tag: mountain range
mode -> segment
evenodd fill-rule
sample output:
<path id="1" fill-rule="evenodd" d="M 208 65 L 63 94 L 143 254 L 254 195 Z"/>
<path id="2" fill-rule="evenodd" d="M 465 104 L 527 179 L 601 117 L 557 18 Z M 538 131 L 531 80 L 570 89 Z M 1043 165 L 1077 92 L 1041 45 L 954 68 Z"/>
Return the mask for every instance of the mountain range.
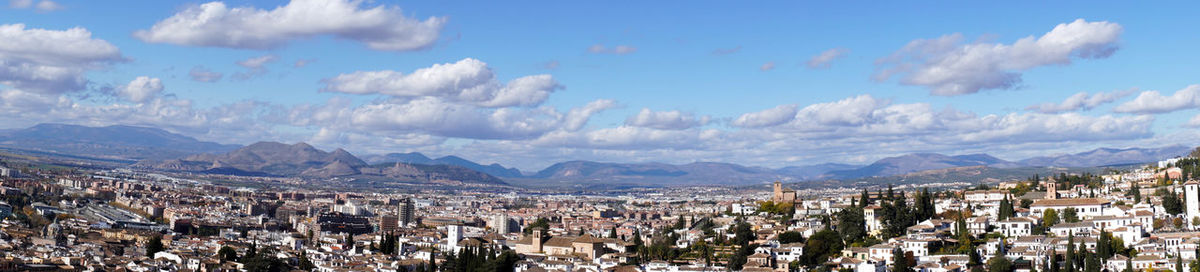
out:
<path id="1" fill-rule="evenodd" d="M 383 155 L 372 155 L 364 156 L 365 160 L 373 164 L 378 163 L 383 163 L 396 162 L 412 164 L 437 165 L 448 165 L 459 166 L 489 174 L 497 177 L 508 178 L 523 177 L 522 173 L 519 169 L 513 168 L 507 168 L 499 164 L 495 163 L 488 165 L 482 165 L 469 160 L 454 156 L 446 156 L 435 159 L 430 158 L 421 153 L 415 152 L 409 153 L 391 153 Z"/>
<path id="2" fill-rule="evenodd" d="M 154 128 L 118 125 L 102 127 L 94 127 L 60 124 L 39 124 L 25 129 L 6 130 L 0 133 L 0 146 L 13 149 L 42 152 L 57 153 L 67 155 L 83 155 L 108 159 L 138 160 L 147 159 L 170 159 L 200 153 L 213 153 L 228 152 L 241 146 L 200 141 L 193 138 Z"/>
<path id="3" fill-rule="evenodd" d="M 179 159 L 161 160 L 144 160 L 132 165 L 136 168 L 189 172 L 257 176 L 276 176 L 322 178 L 367 176 L 392 178 L 401 181 L 432 182 L 446 180 L 467 183 L 492 184 L 505 184 L 502 180 L 487 174 L 457 166 L 447 165 L 427 165 L 400 163 L 383 163 L 371 165 L 342 149 L 326 152 L 305 143 L 298 143 L 290 145 L 276 142 L 260 142 L 222 154 L 198 154 Z"/>
<path id="4" fill-rule="evenodd" d="M 162 170 L 240 175 L 287 176 L 322 178 L 356 176 L 385 177 L 410 181 L 429 181 L 443 179 L 458 179 L 470 183 L 501 184 L 506 181 L 523 185 L 612 186 L 746 185 L 761 184 L 773 181 L 842 180 L 881 178 L 941 169 L 968 169 L 975 173 L 981 167 L 988 169 L 1008 169 L 1032 167 L 1092 167 L 1145 163 L 1188 154 L 1190 147 L 1178 145 L 1159 148 L 1102 148 L 1080 153 L 1037 157 L 1016 161 L 1007 161 L 987 154 L 947 155 L 932 153 L 917 153 L 884 158 L 867 165 L 858 165 L 829 163 L 772 169 L 714 162 L 697 162 L 685 164 L 570 161 L 557 163 L 536 172 L 527 172 L 497 164 L 484 165 L 456 156 L 446 156 L 434 159 L 420 153 L 393 153 L 358 157 L 342 149 L 325 152 L 304 143 L 289 144 L 264 142 L 243 146 L 207 142 L 155 128 L 127 126 L 92 127 L 56 124 L 40 124 L 29 128 L 0 131 L 0 147 L 54 154 L 125 160 L 135 167 Z M 1003 171 L 1008 174 L 1021 171 Z"/>

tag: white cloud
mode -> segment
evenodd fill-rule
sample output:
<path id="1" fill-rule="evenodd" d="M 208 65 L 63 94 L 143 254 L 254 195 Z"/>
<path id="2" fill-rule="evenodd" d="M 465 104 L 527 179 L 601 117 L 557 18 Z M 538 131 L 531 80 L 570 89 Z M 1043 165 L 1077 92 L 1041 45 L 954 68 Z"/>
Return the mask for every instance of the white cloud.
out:
<path id="1" fill-rule="evenodd" d="M 9 2 L 9 6 L 10 8 L 21 9 L 28 8 L 32 6 L 33 4 L 33 0 L 10 0 Z"/>
<path id="2" fill-rule="evenodd" d="M 26 29 L 24 24 L 0 25 L 0 47 L 0 84 L 27 91 L 57 94 L 84 89 L 87 81 L 83 74 L 90 70 L 103 68 L 112 63 L 122 61 L 123 57 L 117 47 L 103 40 L 92 38 L 88 30 L 81 28 L 73 28 L 66 30 Z"/>
<path id="3" fill-rule="evenodd" d="M 633 53 L 637 51 L 636 47 L 625 45 L 618 45 L 614 47 L 607 47 L 602 44 L 597 44 L 590 46 L 587 50 L 588 52 L 598 54 L 609 54 L 624 55 Z"/>
<path id="4" fill-rule="evenodd" d="M 1195 128 L 1200 127 L 1200 115 L 1196 115 L 1191 118 L 1185 125 L 1187 127 Z"/>
<path id="5" fill-rule="evenodd" d="M 824 51 L 821 53 L 810 58 L 806 63 L 809 68 L 818 69 L 830 68 L 832 62 L 842 58 L 849 53 L 849 50 L 844 48 L 834 48 Z"/>
<path id="6" fill-rule="evenodd" d="M 1140 114 L 1147 114 L 1164 113 L 1200 107 L 1200 84 L 1187 86 L 1183 89 L 1176 91 L 1172 96 L 1164 96 L 1157 91 L 1143 91 L 1137 97 L 1132 100 L 1119 105 L 1112 109 L 1116 112 Z"/>
<path id="7" fill-rule="evenodd" d="M 323 91 L 356 94 L 381 94 L 401 98 L 426 97 L 436 97 L 488 107 L 533 106 L 539 105 L 554 91 L 563 88 L 549 75 L 536 75 L 517 78 L 505 83 L 500 82 L 486 63 L 475 59 L 467 58 L 454 63 L 438 64 L 431 67 L 419 69 L 407 75 L 400 72 L 388 70 L 378 71 L 363 71 L 346 74 L 323 80 L 327 84 Z"/>
<path id="8" fill-rule="evenodd" d="M 245 68 L 254 70 L 255 69 L 263 69 L 266 64 L 276 61 L 278 57 L 274 55 L 266 55 L 262 56 L 249 58 L 241 61 L 236 62 L 236 64 Z"/>
<path id="9" fill-rule="evenodd" d="M 306 66 L 317 61 L 314 59 L 299 59 L 294 62 L 293 67 L 296 68 L 301 68 Z"/>
<path id="10" fill-rule="evenodd" d="M 141 76 L 136 78 L 128 84 L 120 88 L 120 92 L 121 96 L 133 102 L 144 102 L 158 95 L 164 88 L 160 79 Z"/>
<path id="11" fill-rule="evenodd" d="M 773 108 L 758 112 L 744 114 L 735 119 L 731 124 L 736 127 L 749 128 L 757 128 L 773 126 L 785 123 L 794 119 L 797 112 L 797 105 L 781 105 Z"/>
<path id="12" fill-rule="evenodd" d="M 590 102 L 583 107 L 571 109 L 566 116 L 564 122 L 563 129 L 567 131 L 577 131 L 583 128 L 591 117 L 595 114 L 605 110 L 617 107 L 617 103 L 612 100 L 602 99 Z"/>
<path id="13" fill-rule="evenodd" d="M 419 132 L 444 137 L 451 137 L 473 139 L 531 139 L 552 131 L 560 130 L 568 125 L 577 125 L 599 110 L 595 109 L 596 105 L 588 105 L 594 108 L 578 111 L 579 116 L 565 115 L 547 107 L 537 108 L 514 108 L 484 109 L 446 101 L 433 97 L 424 97 L 397 103 L 375 103 L 362 106 L 353 110 L 349 124 L 360 130 L 374 131 Z"/>
<path id="14" fill-rule="evenodd" d="M 1106 104 L 1125 97 L 1133 93 L 1131 91 L 1117 91 L 1113 92 L 1102 92 L 1090 95 L 1086 92 L 1080 92 L 1067 98 L 1062 103 L 1045 103 L 1028 106 L 1025 110 L 1031 110 L 1043 113 L 1056 113 L 1082 110 L 1086 111 L 1101 105 Z"/>
<path id="15" fill-rule="evenodd" d="M 669 111 L 653 111 L 647 108 L 643 108 L 638 114 L 628 117 L 625 121 L 626 126 L 640 127 L 669 130 L 681 130 L 704 125 L 708 123 L 711 118 L 707 116 L 697 118 L 694 114 L 682 112 L 677 110 Z"/>
<path id="16" fill-rule="evenodd" d="M 200 66 L 195 66 L 189 71 L 189 75 L 192 80 L 202 82 L 214 82 L 219 81 L 223 77 L 222 73 L 212 71 L 206 67 Z"/>
<path id="17" fill-rule="evenodd" d="M 241 61 L 236 62 L 236 64 L 247 69 L 247 71 L 235 73 L 232 78 L 239 80 L 246 80 L 266 74 L 268 70 L 266 67 L 267 64 L 275 62 L 279 57 L 270 54 L 256 57 L 252 57 Z"/>
<path id="18" fill-rule="evenodd" d="M 446 21 L 445 17 L 431 17 L 423 21 L 408 17 L 397 7 L 384 6 L 366 7 L 363 0 L 293 0 L 286 5 L 267 10 L 250 7 L 229 8 L 222 2 L 211 2 L 189 7 L 178 13 L 157 23 L 148 30 L 139 30 L 134 33 L 134 37 L 150 43 L 167 43 L 180 45 L 250 49 L 267 49 L 282 46 L 293 40 L 325 35 L 361 42 L 371 49 L 389 51 L 405 51 L 425 49 L 433 45 Z"/>
<path id="19" fill-rule="evenodd" d="M 1007 89 L 1015 87 L 1021 82 L 1021 72 L 1032 68 L 1050 65 L 1069 65 L 1073 58 L 1090 59 L 1106 58 L 1118 49 L 1117 43 L 1123 28 L 1118 24 L 1105 21 L 1089 22 L 1079 19 L 1069 23 L 1060 24 L 1040 37 L 1029 36 L 1018 40 L 1012 44 L 965 43 L 962 34 L 953 34 L 930 40 L 915 40 L 890 56 L 877 61 L 878 72 L 874 76 L 876 80 L 883 81 L 899 75 L 901 84 L 928 87 L 933 95 L 951 96 L 975 93 L 986 89 Z"/>
<path id="20" fill-rule="evenodd" d="M 760 66 L 759 69 L 761 71 L 766 71 L 773 70 L 776 66 L 775 62 L 767 62 Z"/>
<path id="21" fill-rule="evenodd" d="M 50 12 L 64 9 L 65 7 L 58 3 L 50 0 L 42 0 L 37 3 L 35 9 L 39 12 Z"/>

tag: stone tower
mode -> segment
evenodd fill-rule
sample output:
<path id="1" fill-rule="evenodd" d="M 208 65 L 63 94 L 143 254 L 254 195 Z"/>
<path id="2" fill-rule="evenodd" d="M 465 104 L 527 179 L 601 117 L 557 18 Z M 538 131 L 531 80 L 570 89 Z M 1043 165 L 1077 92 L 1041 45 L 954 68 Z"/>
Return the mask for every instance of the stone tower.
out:
<path id="1" fill-rule="evenodd" d="M 1045 183 L 1046 191 L 1045 199 L 1058 199 L 1056 184 L 1055 180 L 1049 177 Z"/>

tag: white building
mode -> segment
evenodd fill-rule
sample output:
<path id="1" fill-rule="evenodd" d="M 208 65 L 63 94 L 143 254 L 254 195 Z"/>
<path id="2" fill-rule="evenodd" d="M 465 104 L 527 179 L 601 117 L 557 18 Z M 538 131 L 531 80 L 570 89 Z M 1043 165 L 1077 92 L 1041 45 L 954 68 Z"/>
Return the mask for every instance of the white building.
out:
<path id="1" fill-rule="evenodd" d="M 1194 180 L 1191 180 L 1184 184 L 1186 210 L 1186 213 L 1188 220 L 1186 220 L 1189 224 L 1195 221 L 1195 218 L 1200 217 L 1200 183 Z"/>
<path id="2" fill-rule="evenodd" d="M 1082 198 L 1078 199 L 1044 199 L 1036 200 L 1030 207 L 1033 214 L 1040 217 L 1048 209 L 1052 209 L 1059 211 L 1060 217 L 1063 210 L 1072 208 L 1076 210 L 1076 215 L 1081 219 L 1085 219 L 1104 215 L 1105 210 L 1111 207 L 1111 203 L 1106 199 L 1094 198 Z"/>

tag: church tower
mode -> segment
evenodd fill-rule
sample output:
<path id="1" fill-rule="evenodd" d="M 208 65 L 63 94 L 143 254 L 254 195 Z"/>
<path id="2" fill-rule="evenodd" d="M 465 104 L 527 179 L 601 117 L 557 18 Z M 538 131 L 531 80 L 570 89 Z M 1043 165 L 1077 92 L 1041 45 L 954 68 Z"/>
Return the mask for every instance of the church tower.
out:
<path id="1" fill-rule="evenodd" d="M 1044 185 L 1045 185 L 1046 189 L 1046 192 L 1045 199 L 1058 199 L 1056 184 L 1055 180 L 1052 178 L 1048 178 Z"/>
<path id="2" fill-rule="evenodd" d="M 777 180 L 773 184 L 773 189 L 772 202 L 780 202 L 784 199 L 782 186 L 781 182 Z"/>
<path id="3" fill-rule="evenodd" d="M 1196 217 L 1200 217 L 1200 183 L 1195 180 L 1191 180 L 1184 184 L 1185 199 L 1185 209 L 1187 218 L 1184 222 L 1191 223 Z"/>

